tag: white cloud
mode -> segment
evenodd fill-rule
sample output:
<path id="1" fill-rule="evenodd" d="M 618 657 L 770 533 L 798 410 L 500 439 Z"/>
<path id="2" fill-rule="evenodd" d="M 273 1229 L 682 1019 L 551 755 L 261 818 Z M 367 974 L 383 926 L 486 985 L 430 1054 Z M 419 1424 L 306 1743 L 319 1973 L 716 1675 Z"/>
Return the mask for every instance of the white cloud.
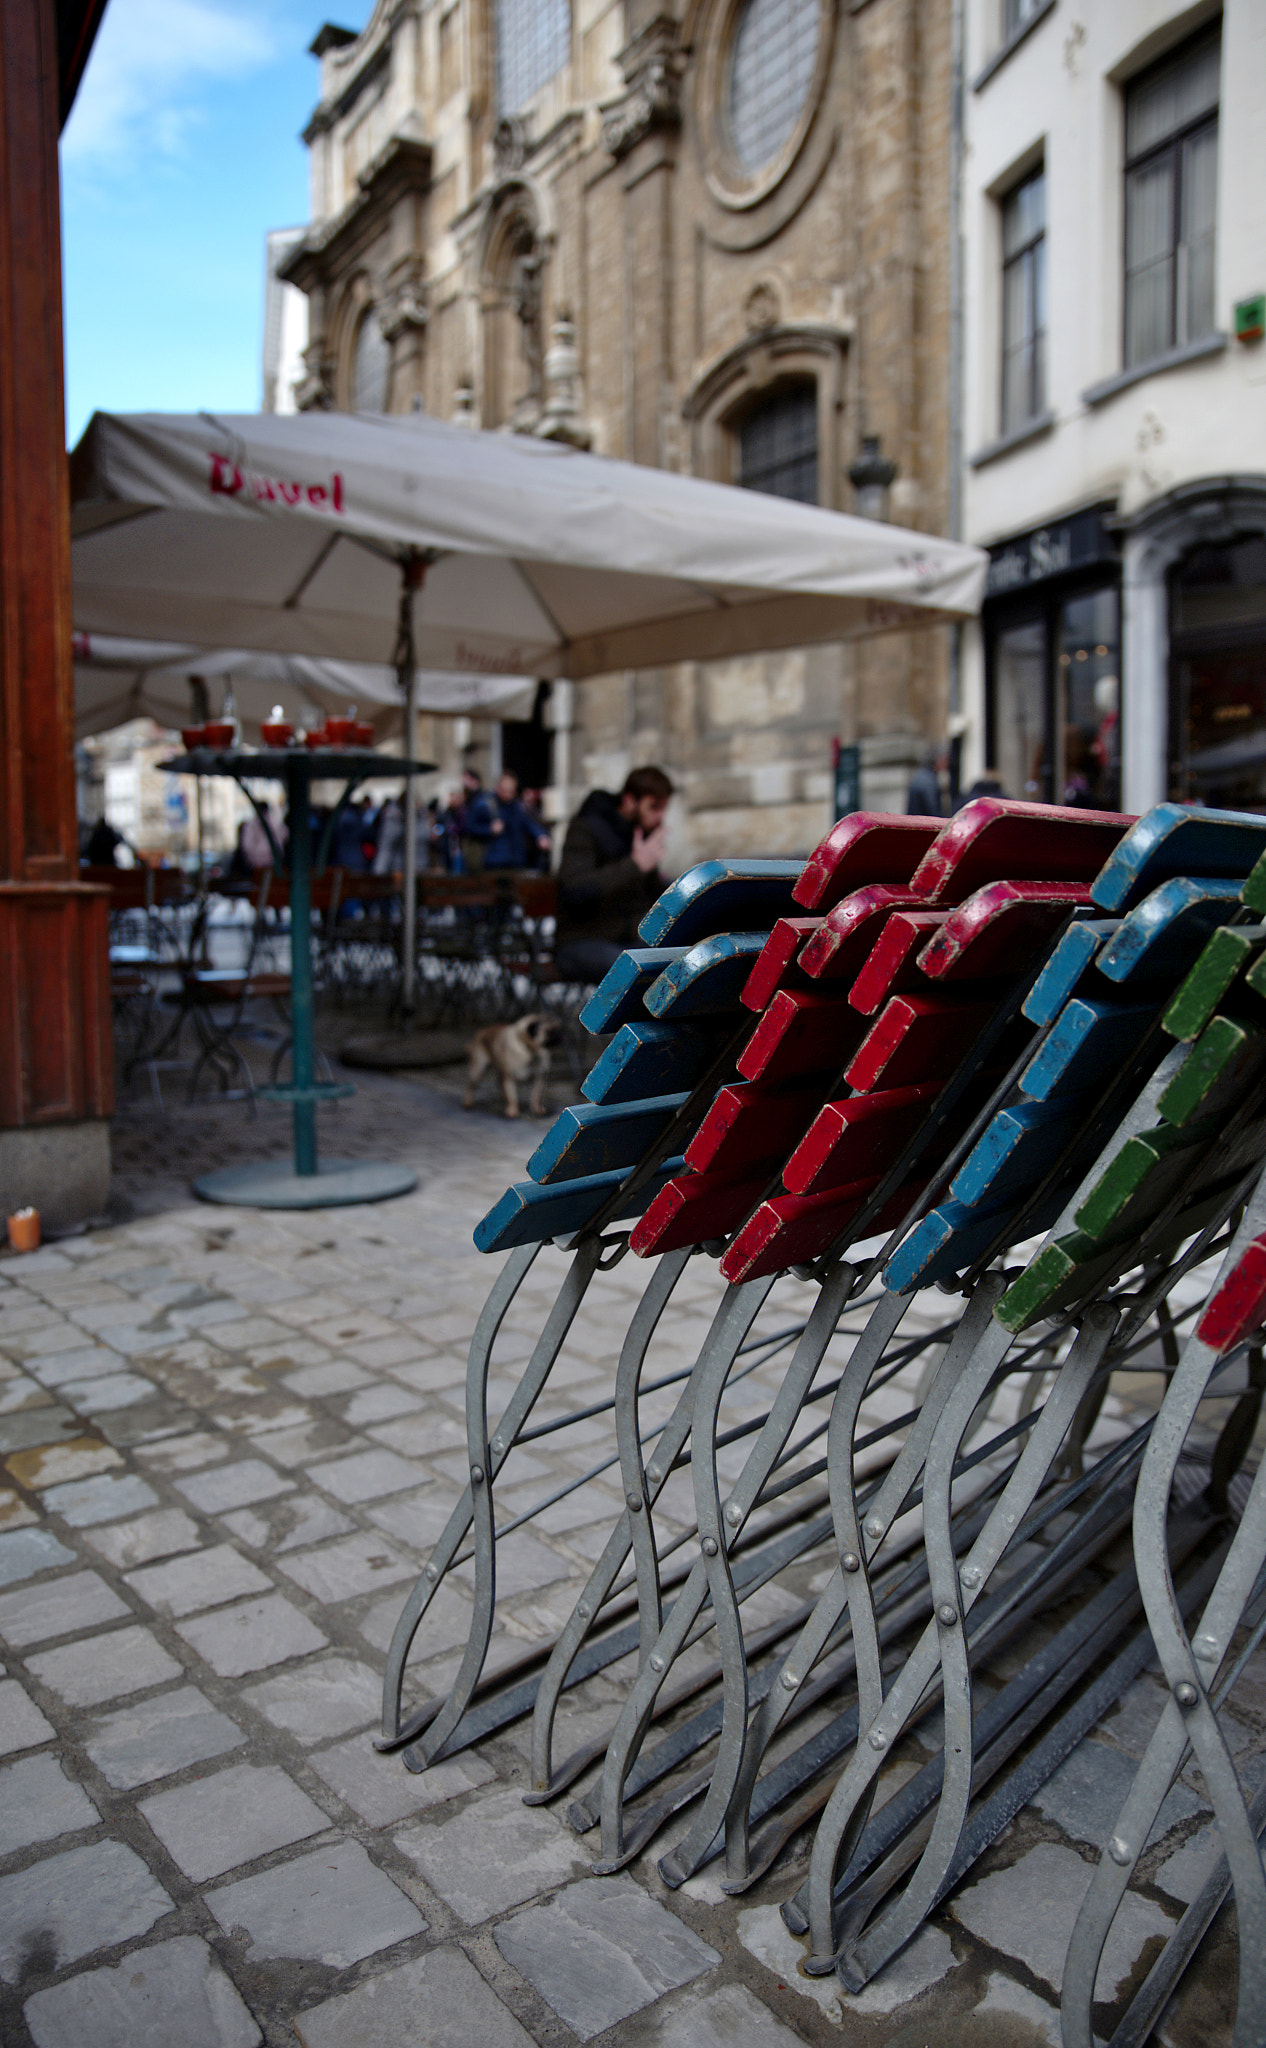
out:
<path id="1" fill-rule="evenodd" d="M 144 154 L 180 155 L 191 128 L 200 123 L 202 91 L 211 83 L 244 77 L 269 62 L 277 53 L 275 39 L 257 17 L 219 0 L 110 0 L 64 139 L 63 152 L 68 165 L 80 170 L 132 167 Z"/>

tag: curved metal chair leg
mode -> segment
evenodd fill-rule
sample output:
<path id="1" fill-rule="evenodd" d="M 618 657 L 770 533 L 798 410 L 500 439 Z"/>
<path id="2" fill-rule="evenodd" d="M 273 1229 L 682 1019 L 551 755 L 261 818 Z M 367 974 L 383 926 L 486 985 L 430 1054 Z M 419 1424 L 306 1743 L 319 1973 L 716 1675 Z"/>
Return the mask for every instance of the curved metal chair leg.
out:
<path id="1" fill-rule="evenodd" d="M 1253 2048 L 1266 2024 L 1266 1888 L 1256 1834 L 1208 1694 L 1266 1557 L 1266 1466 L 1259 1470 L 1244 1514 L 1193 1637 L 1188 1636 L 1178 1607 L 1166 1541 L 1167 1510 L 1178 1460 L 1219 1357 L 1194 1335 L 1187 1342 L 1158 1415 L 1135 1493 L 1134 1555 L 1147 1618 L 1171 1694 L 1080 1909 L 1066 1959 L 1061 2014 L 1066 2048 L 1091 2048 L 1094 1987 L 1107 1935 L 1155 1817 L 1189 1745 L 1196 1750 L 1235 1887 L 1240 1952 L 1237 2015 L 1231 2048 Z M 1259 1182 L 1219 1272 L 1220 1286 L 1266 1221 L 1266 1176 Z"/>
<path id="2" fill-rule="evenodd" d="M 513 1396 L 489 1440 L 487 1413 L 487 1354 L 480 1371 L 468 1371 L 466 1393 L 467 1445 L 471 1477 L 464 1499 L 469 1498 L 474 1547 L 474 1603 L 467 1645 L 443 1708 L 414 1748 L 422 1766 L 438 1761 L 469 1703 L 480 1678 L 491 1635 L 495 1604 L 495 1523 L 492 1485 L 541 1393 L 606 1247 L 596 1236 L 578 1244 L 544 1328 Z"/>
<path id="3" fill-rule="evenodd" d="M 533 1714 L 532 1739 L 533 1802 L 548 1797 L 553 1789 L 552 1736 L 559 1699 L 587 1634 L 595 1624 L 636 1536 L 648 1523 L 652 1497 L 643 1469 L 637 1424 L 637 1403 L 641 1375 L 649 1346 L 673 1292 L 693 1253 L 690 1248 L 659 1259 L 631 1320 L 615 1374 L 615 1410 L 627 1504 L 561 1632 L 542 1675 Z M 691 1403 L 688 1385 L 660 1436 L 659 1447 L 669 1469 L 688 1432 Z M 654 1634 L 660 1626 L 658 1575 L 652 1538 L 651 1568 Z M 648 1655 L 652 1630 L 649 1616 L 643 1616 L 640 1634 Z M 676 1420 L 686 1409 L 676 1448 L 671 1448 Z M 638 1586 L 641 1598 L 643 1577 L 639 1561 Z"/>
<path id="4" fill-rule="evenodd" d="M 602 1855 L 594 1867 L 602 1873 L 618 1869 L 627 1858 L 624 1830 L 624 1785 L 650 1722 L 657 1697 L 671 1665 L 683 1647 L 709 1593 L 704 1557 L 698 1556 L 660 1632 L 653 1649 L 629 1690 L 606 1752 L 601 1789 Z M 701 1352 L 696 1372 L 696 1416 L 706 1413 L 713 1399 L 718 1399 L 741 1346 L 774 1283 L 775 1275 L 730 1288 L 719 1306 Z"/>
<path id="5" fill-rule="evenodd" d="M 399 1616 L 388 1651 L 384 1676 L 382 1733 L 385 1744 L 393 1745 L 405 1735 L 400 1722 L 403 1675 L 410 1647 L 426 1611 L 470 1527 L 472 1518 L 471 1490 L 469 1485 L 456 1503 L 448 1521 Z M 478 1319 L 468 1355 L 468 1377 L 477 1376 L 486 1388 L 492 1349 L 501 1325 L 542 1246 L 529 1245 L 512 1252 L 491 1290 Z"/>
<path id="6" fill-rule="evenodd" d="M 1093 1345 L 1096 1360 L 1109 1338 L 1100 1334 L 1101 1313 L 1095 1310 L 1065 1363 L 1054 1389 L 986 1523 L 969 1552 L 950 1598 L 947 1561 L 928 1555 L 932 1586 L 951 1621 L 934 1618 L 904 1665 L 828 1802 L 811 1852 L 809 1878 L 801 1895 L 806 1900 L 812 1948 L 809 1971 L 824 1974 L 835 1962 L 833 1903 L 836 1868 L 855 1814 L 941 1661 L 941 1635 L 950 1627 L 959 1628 L 964 1610 L 972 1606 L 1004 1551 L 1063 1440 L 1091 1373 L 1083 1364 L 1085 1351 Z M 1011 1346 L 1011 1335 L 994 1320 L 985 1327 L 973 1356 L 948 1401 L 928 1458 L 929 1482 L 942 1471 L 952 1472 L 975 1410 Z"/>
<path id="7" fill-rule="evenodd" d="M 738 1603 L 729 1564 L 729 1552 L 743 1530 L 790 1435 L 857 1278 L 856 1269 L 842 1262 L 825 1281 L 767 1416 L 722 1512 L 716 1460 L 720 1386 L 705 1416 L 708 1434 L 702 1444 L 697 1439 L 692 1463 L 699 1538 L 721 1658 L 723 1684 L 722 1725 L 711 1783 L 698 1816 L 678 1843 L 660 1859 L 659 1870 L 666 1884 L 681 1884 L 705 1858 L 723 1822 L 742 1758 L 748 1710 L 748 1669 Z"/>
<path id="8" fill-rule="evenodd" d="M 966 1618 L 1049 1471 L 1091 1386 L 1119 1320 L 1118 1311 L 1107 1303 L 1091 1307 L 1039 1420 L 1030 1433 L 993 1515 L 959 1571 L 953 1543 L 951 1500 L 955 1455 L 950 1439 L 965 1434 L 962 1405 L 953 1395 L 946 1407 L 942 1432 L 928 1454 L 924 1497 L 925 1539 L 934 1609 L 935 1651 L 940 1663 L 945 1732 L 943 1781 L 932 1829 L 923 1855 L 896 1903 L 847 1951 L 847 1982 L 860 1988 L 915 1934 L 938 1897 L 944 1876 L 958 1847 L 970 1802 L 974 1759 L 971 1680 Z M 995 1526 L 996 1540 L 986 1541 Z"/>
<path id="9" fill-rule="evenodd" d="M 897 1457 L 868 1507 L 866 1529 L 863 1534 L 856 1495 L 853 1446 L 858 1419 L 874 1372 L 909 1307 L 911 1296 L 886 1292 L 877 1303 L 845 1369 L 833 1403 L 828 1434 L 828 1471 L 839 1562 L 749 1732 L 741 1773 L 727 1815 L 727 1879 L 740 1883 L 750 1870 L 750 1806 L 764 1753 L 847 1609 L 856 1649 L 860 1635 L 866 1675 L 858 1674 L 867 1699 L 858 1703 L 862 1719 L 878 1710 L 880 1645 L 868 1565 L 921 1473 L 932 1431 L 990 1313 L 997 1293 L 985 1287 L 974 1298 L 926 1388 L 919 1415 Z"/>

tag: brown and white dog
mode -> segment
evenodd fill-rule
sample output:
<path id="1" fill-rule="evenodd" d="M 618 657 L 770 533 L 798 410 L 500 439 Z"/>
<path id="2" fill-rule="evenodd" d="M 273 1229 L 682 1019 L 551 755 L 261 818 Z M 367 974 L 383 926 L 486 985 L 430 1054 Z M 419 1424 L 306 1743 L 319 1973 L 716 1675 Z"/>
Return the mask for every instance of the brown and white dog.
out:
<path id="1" fill-rule="evenodd" d="M 468 1081 L 462 1107 L 471 1109 L 475 1090 L 490 1067 L 500 1076 L 507 1118 L 517 1118 L 520 1113 L 518 1083 L 531 1081 L 530 1110 L 535 1117 L 546 1114 L 545 1092 L 550 1068 L 550 1050 L 562 1037 L 561 1027 L 556 1018 L 544 1013 L 532 1013 L 509 1023 L 486 1026 L 476 1033 L 469 1050 Z"/>

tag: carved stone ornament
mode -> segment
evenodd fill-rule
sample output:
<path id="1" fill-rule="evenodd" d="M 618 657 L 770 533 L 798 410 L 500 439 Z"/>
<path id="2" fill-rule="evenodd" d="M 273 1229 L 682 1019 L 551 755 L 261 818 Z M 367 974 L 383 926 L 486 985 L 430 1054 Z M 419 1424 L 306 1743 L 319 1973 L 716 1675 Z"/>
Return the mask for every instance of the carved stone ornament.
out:
<path id="1" fill-rule="evenodd" d="M 592 433 L 582 417 L 579 357 L 575 324 L 569 310 L 560 307 L 551 326 L 549 345 L 544 356 L 544 406 L 534 430 L 538 437 L 565 442 L 580 449 L 592 446 Z"/>
<path id="2" fill-rule="evenodd" d="M 304 371 L 294 385 L 294 393 L 297 409 L 301 412 L 313 410 L 332 410 L 335 402 L 334 391 L 335 363 L 326 353 L 319 338 L 303 351 Z"/>
<path id="3" fill-rule="evenodd" d="M 653 131 L 679 128 L 682 119 L 681 98 L 682 55 L 675 47 L 675 27 L 660 20 L 622 52 L 619 58 L 629 89 L 623 98 L 603 109 L 603 145 L 617 160 L 621 158 Z"/>
<path id="4" fill-rule="evenodd" d="M 492 143 L 494 169 L 497 176 L 502 177 L 521 170 L 529 154 L 530 146 L 526 121 L 517 116 L 504 116 L 498 122 L 493 132 Z"/>
<path id="5" fill-rule="evenodd" d="M 777 325 L 781 317 L 781 305 L 775 286 L 767 280 L 760 280 L 748 293 L 744 306 L 744 316 L 748 332 L 753 333 L 768 331 Z"/>
<path id="6" fill-rule="evenodd" d="M 429 303 L 428 286 L 419 266 L 412 264 L 404 274 L 390 281 L 378 309 L 378 319 L 384 338 L 394 344 L 407 330 L 424 331 L 429 321 Z"/>

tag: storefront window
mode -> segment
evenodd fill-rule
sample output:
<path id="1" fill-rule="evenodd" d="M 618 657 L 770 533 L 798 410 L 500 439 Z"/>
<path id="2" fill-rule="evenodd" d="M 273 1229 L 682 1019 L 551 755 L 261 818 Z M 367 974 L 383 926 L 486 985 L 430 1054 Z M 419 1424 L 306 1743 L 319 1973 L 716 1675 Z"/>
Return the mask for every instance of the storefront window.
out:
<path id="1" fill-rule="evenodd" d="M 1069 600 L 1059 609 L 1056 687 L 1060 713 L 1062 748 L 1060 802 L 1117 810 L 1120 790 L 1119 701 L 1119 603 L 1116 589 L 1102 589 Z"/>
<path id="2" fill-rule="evenodd" d="M 1006 795 L 1027 800 L 1115 810 L 1120 803 L 1119 636 L 1119 595 L 1115 584 L 1061 598 L 1057 592 L 1034 594 L 1025 605 L 986 622 L 992 672 L 990 763 Z"/>
<path id="3" fill-rule="evenodd" d="M 1204 544 L 1191 551 L 1177 566 L 1170 581 L 1171 698 L 1171 795 L 1230 808 L 1266 809 L 1266 535 L 1248 535 L 1227 543 Z"/>
<path id="4" fill-rule="evenodd" d="M 1050 768 L 1046 734 L 1045 699 L 1045 625 L 1039 617 L 999 633 L 995 645 L 995 731 L 993 763 L 1005 795 L 1033 801 L 1050 801 Z"/>

